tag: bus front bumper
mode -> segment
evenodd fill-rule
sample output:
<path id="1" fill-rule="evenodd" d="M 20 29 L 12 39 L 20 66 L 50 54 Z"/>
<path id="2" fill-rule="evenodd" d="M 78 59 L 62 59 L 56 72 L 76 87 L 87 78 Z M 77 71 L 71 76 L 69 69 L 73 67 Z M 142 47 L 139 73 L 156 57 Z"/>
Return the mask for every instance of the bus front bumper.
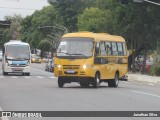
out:
<path id="1" fill-rule="evenodd" d="M 55 76 L 59 76 L 64 77 L 62 76 L 69 77 L 81 77 L 79 78 L 86 77 L 93 77 L 91 78 L 95 77 L 95 71 L 93 69 L 89 69 L 83 70 L 85 69 L 75 70 L 64 70 L 55 68 L 54 70 L 54 74 Z"/>
<path id="2" fill-rule="evenodd" d="M 11 73 L 30 73 L 30 67 L 29 66 L 23 67 L 13 67 L 7 66 L 4 68 L 4 72 Z"/>

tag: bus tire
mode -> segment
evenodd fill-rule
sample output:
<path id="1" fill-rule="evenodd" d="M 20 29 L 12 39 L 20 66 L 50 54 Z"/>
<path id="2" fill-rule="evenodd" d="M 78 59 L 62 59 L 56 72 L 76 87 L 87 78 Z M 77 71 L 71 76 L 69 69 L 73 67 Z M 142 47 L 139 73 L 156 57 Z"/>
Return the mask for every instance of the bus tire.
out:
<path id="1" fill-rule="evenodd" d="M 108 86 L 111 87 L 117 87 L 119 82 L 119 74 L 117 73 L 116 72 L 115 77 L 113 80 L 109 80 L 108 82 Z"/>
<path id="2" fill-rule="evenodd" d="M 98 88 L 100 82 L 100 78 L 99 74 L 96 74 L 94 79 L 93 80 L 93 86 L 94 88 Z"/>
<path id="3" fill-rule="evenodd" d="M 59 88 L 63 88 L 64 84 L 63 78 L 62 77 L 58 77 L 58 84 Z"/>
<path id="4" fill-rule="evenodd" d="M 30 76 L 30 73 L 26 73 L 27 76 Z"/>

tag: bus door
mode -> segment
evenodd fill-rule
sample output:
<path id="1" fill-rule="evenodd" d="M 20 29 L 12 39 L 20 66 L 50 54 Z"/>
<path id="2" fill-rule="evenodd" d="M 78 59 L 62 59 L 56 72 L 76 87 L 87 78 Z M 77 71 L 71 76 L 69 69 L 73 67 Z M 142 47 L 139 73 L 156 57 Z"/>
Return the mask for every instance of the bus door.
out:
<path id="1" fill-rule="evenodd" d="M 97 64 L 98 65 L 98 69 L 99 69 L 101 75 L 101 79 L 110 79 L 111 77 L 111 75 L 112 71 L 110 70 L 112 70 L 109 64 L 108 63 L 108 58 L 105 51 L 104 44 L 105 46 L 104 42 L 99 43 L 101 44 L 97 43 L 96 48 L 98 50 L 95 50 L 96 54 L 95 52 L 96 57 L 95 55 L 95 61 L 94 59 L 96 65 Z"/>

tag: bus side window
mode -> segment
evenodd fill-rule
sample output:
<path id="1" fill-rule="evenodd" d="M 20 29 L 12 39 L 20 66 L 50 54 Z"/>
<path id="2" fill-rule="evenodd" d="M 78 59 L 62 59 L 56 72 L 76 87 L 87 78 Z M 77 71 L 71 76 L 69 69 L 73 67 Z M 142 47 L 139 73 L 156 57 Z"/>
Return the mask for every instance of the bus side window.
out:
<path id="1" fill-rule="evenodd" d="M 118 55 L 117 45 L 116 42 L 112 42 L 112 51 L 113 55 L 116 55 L 114 56 Z"/>
<path id="2" fill-rule="evenodd" d="M 100 43 L 96 43 L 95 52 L 94 64 L 101 64 L 101 58 L 100 58 L 96 56 L 100 55 Z"/>
<path id="3" fill-rule="evenodd" d="M 111 55 L 112 48 L 111 47 L 111 43 L 109 42 L 105 42 L 105 46 L 107 55 Z"/>
<path id="4" fill-rule="evenodd" d="M 100 47 L 100 51 L 102 56 L 104 55 L 108 55 L 107 54 L 105 46 L 105 42 L 101 42 Z"/>
<path id="5" fill-rule="evenodd" d="M 95 56 L 99 55 L 99 51 L 100 45 L 99 43 L 96 43 L 95 52 Z"/>
<path id="6" fill-rule="evenodd" d="M 123 49 L 124 55 L 127 55 L 126 47 L 126 43 L 123 43 Z"/>
<path id="7" fill-rule="evenodd" d="M 122 43 L 117 43 L 118 51 L 118 55 L 123 56 L 124 54 Z"/>

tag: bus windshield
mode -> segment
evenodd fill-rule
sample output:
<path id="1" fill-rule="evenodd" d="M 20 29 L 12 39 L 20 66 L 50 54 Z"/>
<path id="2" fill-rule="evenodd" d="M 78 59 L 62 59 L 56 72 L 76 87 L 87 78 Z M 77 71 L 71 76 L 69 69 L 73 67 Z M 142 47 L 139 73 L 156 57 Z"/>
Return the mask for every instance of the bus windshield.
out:
<path id="1" fill-rule="evenodd" d="M 30 58 L 30 51 L 29 46 L 25 45 L 21 45 L 16 44 L 12 45 L 7 45 L 6 48 L 6 59 L 10 59 L 21 60 L 29 60 Z"/>
<path id="2" fill-rule="evenodd" d="M 57 57 L 64 58 L 86 58 L 91 57 L 93 52 L 92 53 L 93 47 L 93 39 L 91 38 L 81 38 L 77 37 L 79 38 L 75 37 L 77 38 L 62 38 L 62 39 L 58 48 L 57 53 Z"/>

